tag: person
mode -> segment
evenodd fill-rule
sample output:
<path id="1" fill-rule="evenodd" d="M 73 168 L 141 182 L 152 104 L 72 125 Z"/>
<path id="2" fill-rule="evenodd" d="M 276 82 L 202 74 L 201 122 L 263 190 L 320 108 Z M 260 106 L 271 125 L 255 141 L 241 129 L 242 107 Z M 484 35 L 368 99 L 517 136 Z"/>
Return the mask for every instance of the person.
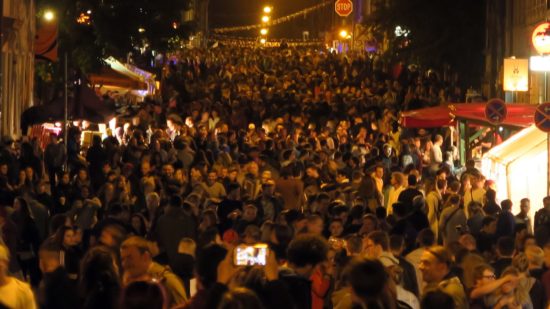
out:
<path id="1" fill-rule="evenodd" d="M 57 135 L 52 133 L 50 136 L 50 143 L 46 147 L 44 151 L 44 161 L 49 180 L 51 190 L 49 191 L 53 194 L 55 190 L 57 182 L 56 179 L 61 179 L 63 171 L 62 170 L 63 164 L 65 164 L 66 158 L 66 148 L 64 144 L 59 142 Z"/>
<path id="2" fill-rule="evenodd" d="M 441 147 L 443 143 L 443 138 L 441 135 L 437 134 L 434 139 L 434 141 L 431 149 L 430 150 L 430 171 L 433 175 L 439 169 L 440 165 L 443 161 L 443 153 Z"/>
<path id="3" fill-rule="evenodd" d="M 434 182 L 428 182 L 426 185 L 426 201 L 427 216 L 430 226 L 430 227 L 436 236 L 436 239 L 438 239 L 439 225 L 439 216 L 442 210 L 443 206 L 443 195 L 447 186 L 447 183 L 445 179 L 441 180 L 437 180 Z"/>
<path id="4" fill-rule="evenodd" d="M 118 308 L 117 304 L 121 287 L 119 277 L 118 267 L 112 251 L 105 247 L 101 246 L 97 246 L 88 250 L 83 258 L 79 275 L 78 294 L 80 298 L 81 308 L 86 309 L 101 309 L 99 308 L 111 309 Z"/>
<path id="5" fill-rule="evenodd" d="M 415 299 L 420 295 L 419 290 L 419 286 L 417 281 L 416 270 L 415 266 L 412 264 L 402 255 L 404 251 L 405 245 L 403 237 L 400 235 L 391 235 L 389 241 L 391 251 L 394 256 L 398 261 L 397 267 L 398 265 L 401 270 L 396 271 L 396 278 L 400 279 L 396 281 L 396 284 L 402 284 L 403 288 L 413 294 Z M 410 301 L 414 302 L 414 300 Z"/>
<path id="6" fill-rule="evenodd" d="M 352 294 L 352 300 L 362 308 L 397 308 L 396 294 L 391 289 L 392 282 L 383 264 L 379 260 L 359 259 L 348 265 L 346 271 L 351 286 Z"/>
<path id="7" fill-rule="evenodd" d="M 545 227 L 546 231 L 550 232 L 550 196 L 546 196 L 543 200 L 543 208 L 539 209 L 535 214 L 534 219 L 534 230 L 535 232 L 539 230 L 539 228 Z"/>
<path id="8" fill-rule="evenodd" d="M 422 273 L 422 277 L 426 285 L 423 291 L 424 294 L 434 290 L 440 290 L 450 295 L 453 299 L 456 309 L 468 308 L 468 303 L 464 288 L 459 278 L 451 273 L 451 268 L 452 256 L 443 246 L 433 246 L 424 250 L 420 262 L 419 269 Z"/>
<path id="9" fill-rule="evenodd" d="M 520 200 L 520 211 L 519 213 L 515 215 L 515 221 L 516 225 L 519 224 L 524 224 L 526 225 L 527 233 L 531 235 L 533 234 L 533 226 L 532 221 L 529 215 L 530 209 L 530 201 L 528 198 L 524 198 Z"/>
<path id="10" fill-rule="evenodd" d="M 422 275 L 419 269 L 420 260 L 425 249 L 430 247 L 436 244 L 435 239 L 435 235 L 431 229 L 424 229 L 418 233 L 417 240 L 418 248 L 413 251 L 409 253 L 405 256 L 406 260 L 414 266 L 416 274 L 417 282 L 417 286 L 420 288 L 423 284 Z"/>
<path id="11" fill-rule="evenodd" d="M 0 243 L 0 304 L 11 309 L 36 309 L 36 303 L 34 295 L 29 285 L 28 284 L 13 277 L 8 274 L 9 263 L 10 257 L 8 248 L 4 244 Z"/>
<path id="12" fill-rule="evenodd" d="M 69 277 L 68 273 L 61 263 L 61 249 L 54 239 L 50 238 L 43 243 L 39 250 L 39 265 L 43 275 L 42 281 L 40 285 L 39 299 L 40 307 L 44 309 L 69 309 L 76 308 L 80 305 L 74 283 Z"/>
<path id="13" fill-rule="evenodd" d="M 170 264 L 174 263 L 176 260 L 179 241 L 183 238 L 187 237 L 192 239 L 196 239 L 197 221 L 194 215 L 190 211 L 183 208 L 182 199 L 176 195 L 172 195 L 163 215 L 159 217 L 159 218 L 154 231 L 152 231 L 153 239 L 157 240 L 160 249 L 166 252 Z"/>
<path id="14" fill-rule="evenodd" d="M 496 253 L 497 259 L 490 265 L 494 268 L 496 277 L 500 277 L 503 270 L 507 267 L 511 265 L 513 257 L 515 253 L 515 245 L 513 237 L 503 237 L 498 239 L 496 246 Z"/>
<path id="15" fill-rule="evenodd" d="M 280 278 L 287 286 L 293 302 L 297 308 L 312 308 L 311 287 L 311 282 L 309 279 L 318 265 L 326 260 L 329 247 L 325 239 L 316 235 L 307 234 L 298 235 L 289 243 L 287 251 L 288 269 L 280 271 Z"/>
<path id="16" fill-rule="evenodd" d="M 437 290 L 435 291 L 431 291 L 427 293 L 423 298 L 421 302 L 421 308 L 426 309 L 438 309 L 443 308 L 454 309 L 455 305 L 452 297 L 446 293 L 442 291 Z"/>
<path id="17" fill-rule="evenodd" d="M 417 186 L 418 180 L 415 174 L 410 174 L 407 179 L 408 185 L 408 187 L 399 194 L 398 201 L 404 204 L 405 204 L 407 209 L 412 209 L 413 207 L 413 201 L 416 196 L 422 195 L 422 192 L 417 189 Z"/>
<path id="18" fill-rule="evenodd" d="M 474 285 L 469 294 L 470 300 L 470 309 L 477 309 L 490 308 L 486 303 L 491 295 L 493 293 L 503 285 L 509 282 L 519 280 L 518 277 L 511 274 L 499 278 L 495 275 L 494 270 L 490 265 L 484 263 L 476 266 L 473 271 Z"/>
<path id="19" fill-rule="evenodd" d="M 181 304 L 187 300 L 187 296 L 182 282 L 169 268 L 161 265 L 153 261 L 153 254 L 149 243 L 143 238 L 137 236 L 133 236 L 126 239 L 122 244 L 120 248 L 121 265 L 123 270 L 122 282 L 125 287 L 133 282 L 140 281 L 155 281 L 160 283 L 166 288 L 170 301 L 171 306 Z"/>
<path id="20" fill-rule="evenodd" d="M 465 229 L 467 226 L 467 220 L 465 212 L 464 212 L 460 198 L 458 195 L 454 195 L 448 198 L 448 202 L 449 206 L 445 207 L 441 214 L 439 221 L 439 228 L 442 239 L 444 244 L 448 244 L 458 240 L 462 232 L 466 232 Z"/>
<path id="21" fill-rule="evenodd" d="M 397 172 L 393 172 L 391 175 L 391 186 L 388 193 L 388 198 L 385 206 L 387 210 L 387 214 L 390 215 L 393 213 L 393 204 L 397 202 L 399 196 L 404 189 L 405 191 L 405 177 L 403 173 Z"/>
<path id="22" fill-rule="evenodd" d="M 477 248 L 479 252 L 485 255 L 489 255 L 493 253 L 496 242 L 496 224 L 497 222 L 495 217 L 489 216 L 485 216 L 482 221 L 481 228 L 480 232 L 476 236 L 476 240 Z"/>
<path id="23" fill-rule="evenodd" d="M 123 289 L 120 304 L 120 309 L 139 309 L 143 308 L 158 309 L 168 309 L 168 300 L 164 288 L 160 284 L 153 282 L 138 281 L 131 283 Z"/>
<path id="24" fill-rule="evenodd" d="M 512 237 L 514 236 L 515 228 L 515 218 L 511 212 L 512 206 L 512 201 L 508 199 L 501 201 L 501 210 L 498 214 L 497 221 L 497 226 L 496 237 L 498 238 L 507 236 Z"/>
<path id="25" fill-rule="evenodd" d="M 248 308 L 252 308 L 263 309 L 264 307 L 262 303 L 256 294 L 251 290 L 243 287 L 239 287 L 226 292 L 223 296 L 220 303 L 217 308 L 220 309 Z"/>

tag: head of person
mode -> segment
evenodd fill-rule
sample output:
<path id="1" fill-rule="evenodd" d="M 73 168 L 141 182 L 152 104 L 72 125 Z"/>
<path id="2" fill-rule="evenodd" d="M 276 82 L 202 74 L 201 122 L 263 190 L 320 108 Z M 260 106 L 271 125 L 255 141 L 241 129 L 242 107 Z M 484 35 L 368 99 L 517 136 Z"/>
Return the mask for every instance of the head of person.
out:
<path id="1" fill-rule="evenodd" d="M 496 278 L 494 270 L 490 265 L 484 263 L 475 267 L 473 273 L 474 287 L 478 288 L 484 286 L 493 282 L 497 279 Z"/>
<path id="2" fill-rule="evenodd" d="M 496 233 L 497 223 L 496 218 L 495 218 L 491 216 L 487 216 L 482 219 L 482 231 L 483 231 L 488 234 L 494 234 Z"/>
<path id="3" fill-rule="evenodd" d="M 160 309 L 168 309 L 168 298 L 165 289 L 159 284 L 155 282 L 137 281 L 131 283 L 122 290 L 120 309 L 139 309 L 143 308 Z"/>
<path id="4" fill-rule="evenodd" d="M 545 196 L 547 197 L 543 198 L 543 205 L 545 209 L 550 210 L 550 196 Z"/>
<path id="5" fill-rule="evenodd" d="M 511 200 L 507 199 L 501 202 L 501 207 L 503 211 L 511 211 L 513 204 Z"/>
<path id="6" fill-rule="evenodd" d="M 323 229 L 324 229 L 324 225 L 322 217 L 318 215 L 309 215 L 307 219 L 307 229 L 308 233 L 311 233 L 317 235 L 322 235 Z"/>
<path id="7" fill-rule="evenodd" d="M 330 235 L 331 237 L 335 237 L 337 238 L 341 237 L 344 231 L 344 225 L 341 219 L 333 219 L 330 223 L 329 227 Z"/>
<path id="8" fill-rule="evenodd" d="M 414 187 L 417 185 L 418 179 L 417 181 L 417 176 L 413 174 L 409 174 L 407 178 L 408 185 L 412 187 Z"/>
<path id="9" fill-rule="evenodd" d="M 382 304 L 390 304 L 393 300 L 388 293 L 388 286 L 390 282 L 390 278 L 384 266 L 379 260 L 373 259 L 364 259 L 360 258 L 350 263 L 345 270 L 346 277 L 350 284 L 352 289 L 352 300 L 357 303 L 361 304 L 363 308 L 371 308 L 371 306 L 378 309 L 382 305 L 382 308 L 392 308 L 383 306 Z"/>
<path id="10" fill-rule="evenodd" d="M 529 214 L 530 210 L 530 201 L 528 198 L 524 198 L 520 200 L 520 209 L 521 213 L 525 215 Z"/>
<path id="11" fill-rule="evenodd" d="M 527 258 L 529 264 L 529 268 L 532 269 L 538 269 L 543 268 L 545 255 L 543 249 L 535 245 L 530 245 L 525 248 L 525 254 Z"/>
<path id="12" fill-rule="evenodd" d="M 450 309 L 455 309 L 455 304 L 453 298 L 448 294 L 440 290 L 434 290 L 436 291 L 431 291 L 425 294 L 421 301 L 421 308 L 426 309 L 439 309 L 443 308 Z"/>
<path id="13" fill-rule="evenodd" d="M 195 275 L 197 279 L 198 289 L 208 289 L 216 283 L 217 279 L 217 267 L 219 263 L 223 261 L 227 254 L 227 250 L 223 247 L 219 245 L 215 244 L 211 244 L 199 249 L 197 252 L 197 257 L 195 265 Z"/>
<path id="14" fill-rule="evenodd" d="M 140 279 L 146 276 L 152 261 L 153 256 L 148 241 L 141 237 L 137 236 L 132 236 L 125 240 L 120 247 L 120 253 L 121 263 L 124 273 L 124 277 L 129 280 L 136 279 Z"/>
<path id="15" fill-rule="evenodd" d="M 260 309 L 264 308 L 264 307 L 255 292 L 247 288 L 242 287 L 238 287 L 230 290 L 224 293 L 220 303 L 217 308 L 220 309 L 255 308 Z"/>
<path id="16" fill-rule="evenodd" d="M 81 296 L 85 298 L 92 293 L 101 294 L 102 302 L 115 302 L 118 298 L 118 293 L 120 289 L 119 272 L 114 253 L 104 246 L 96 246 L 89 250 L 82 259 L 79 278 L 80 278 L 80 290 Z"/>
<path id="17" fill-rule="evenodd" d="M 514 238 L 505 236 L 507 237 L 500 237 L 497 241 L 496 248 L 497 256 L 501 257 L 511 257 L 514 255 L 515 249 L 515 242 Z"/>
<path id="18" fill-rule="evenodd" d="M 449 273 L 452 261 L 452 257 L 449 251 L 445 247 L 439 246 L 431 246 L 433 247 L 426 248 L 422 254 L 419 265 L 419 269 L 422 274 L 424 281 L 428 283 L 436 283 L 442 281 L 444 277 L 448 275 Z"/>
<path id="19" fill-rule="evenodd" d="M 320 263 L 326 261 L 329 246 L 325 239 L 321 236 L 309 234 L 302 234 L 295 237 L 288 246 L 287 253 L 287 257 L 289 265 L 298 275 L 309 278 L 309 277 Z"/>
<path id="20" fill-rule="evenodd" d="M 74 229 L 71 227 L 63 226 L 58 229 L 56 234 L 55 236 L 55 240 L 59 246 L 66 248 L 68 248 L 76 244 L 74 242 L 75 233 Z"/>
<path id="21" fill-rule="evenodd" d="M 426 229 L 421 230 L 417 236 L 417 241 L 420 247 L 425 248 L 433 246 L 435 243 L 435 235 L 433 231 L 429 228 L 424 228 Z"/>
<path id="22" fill-rule="evenodd" d="M 40 247 L 38 254 L 39 258 L 39 266 L 42 273 L 50 273 L 54 271 L 61 266 L 60 259 L 60 255 L 61 247 L 54 239 L 50 238 L 45 240 Z"/>
<path id="23" fill-rule="evenodd" d="M 382 231 L 375 231 L 368 234 L 366 238 L 364 239 L 363 248 L 367 257 L 369 258 L 376 259 L 380 257 L 383 252 L 389 251 L 389 237 L 387 233 Z"/>

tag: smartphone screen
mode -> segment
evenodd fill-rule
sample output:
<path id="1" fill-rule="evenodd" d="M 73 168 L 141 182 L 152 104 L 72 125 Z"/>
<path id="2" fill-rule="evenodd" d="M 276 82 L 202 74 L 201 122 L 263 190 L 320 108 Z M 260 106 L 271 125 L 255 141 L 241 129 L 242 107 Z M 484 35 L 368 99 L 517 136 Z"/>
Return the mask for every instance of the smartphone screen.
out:
<path id="1" fill-rule="evenodd" d="M 235 248 L 234 253 L 234 264 L 237 266 L 253 266 L 257 265 L 264 266 L 266 265 L 268 250 L 267 244 L 257 244 L 253 245 L 240 245 Z"/>

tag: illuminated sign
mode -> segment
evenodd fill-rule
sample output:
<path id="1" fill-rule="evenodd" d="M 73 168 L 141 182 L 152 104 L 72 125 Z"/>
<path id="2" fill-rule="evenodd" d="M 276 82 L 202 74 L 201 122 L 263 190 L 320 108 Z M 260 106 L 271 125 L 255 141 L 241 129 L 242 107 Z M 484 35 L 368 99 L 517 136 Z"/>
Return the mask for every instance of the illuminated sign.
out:
<path id="1" fill-rule="evenodd" d="M 503 91 L 528 91 L 528 75 L 529 63 L 528 59 L 505 58 L 504 60 L 504 64 Z"/>

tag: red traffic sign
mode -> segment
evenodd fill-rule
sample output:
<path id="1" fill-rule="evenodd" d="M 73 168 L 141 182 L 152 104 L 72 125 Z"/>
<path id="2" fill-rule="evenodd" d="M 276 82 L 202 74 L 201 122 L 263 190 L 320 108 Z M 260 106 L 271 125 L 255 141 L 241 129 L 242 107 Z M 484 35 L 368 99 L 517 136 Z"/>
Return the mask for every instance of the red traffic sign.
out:
<path id="1" fill-rule="evenodd" d="M 485 116 L 490 123 L 495 124 L 499 124 L 503 122 L 506 118 L 507 114 L 507 108 L 505 102 L 500 99 L 496 98 L 488 101 L 485 108 Z"/>
<path id="2" fill-rule="evenodd" d="M 550 103 L 544 103 L 539 105 L 536 109 L 534 118 L 535 124 L 541 131 L 548 133 L 550 133 Z"/>
<path id="3" fill-rule="evenodd" d="M 350 15 L 353 11 L 353 4 L 352 0 L 337 0 L 335 3 L 335 11 L 338 15 L 342 17 L 346 17 Z"/>

